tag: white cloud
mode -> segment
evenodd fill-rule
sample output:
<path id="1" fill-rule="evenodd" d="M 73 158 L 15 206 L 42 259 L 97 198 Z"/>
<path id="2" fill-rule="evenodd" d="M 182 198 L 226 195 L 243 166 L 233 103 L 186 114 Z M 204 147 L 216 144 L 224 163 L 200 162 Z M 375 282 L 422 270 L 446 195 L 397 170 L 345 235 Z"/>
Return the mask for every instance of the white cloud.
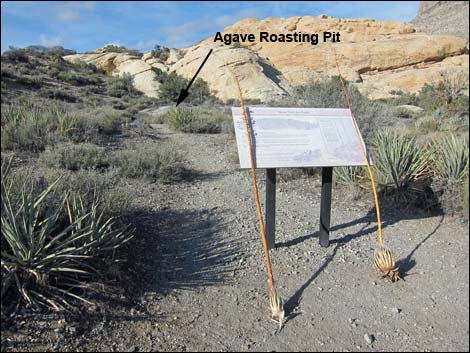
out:
<path id="1" fill-rule="evenodd" d="M 84 11 L 93 11 L 96 6 L 95 2 L 81 1 L 75 2 L 68 2 L 64 4 L 58 5 L 55 8 L 56 15 L 56 19 L 62 22 L 78 22 L 81 18 L 81 13 Z"/>
<path id="2" fill-rule="evenodd" d="M 167 35 L 165 42 L 167 46 L 181 48 L 195 43 L 195 34 L 207 32 L 211 32 L 212 31 L 215 36 L 216 31 L 220 31 L 229 26 L 242 19 L 250 17 L 256 17 L 258 13 L 257 9 L 253 8 L 247 8 L 230 15 L 223 15 L 215 18 L 210 18 L 206 17 L 179 25 L 170 27 L 164 30 Z"/>
<path id="3" fill-rule="evenodd" d="M 136 49 L 143 50 L 147 49 L 152 48 L 157 44 L 159 44 L 160 43 L 156 40 L 152 39 L 148 40 L 139 40 L 135 46 Z"/>
<path id="4" fill-rule="evenodd" d="M 40 44 L 46 47 L 48 47 L 61 46 L 63 43 L 63 39 L 60 37 L 49 37 L 43 34 L 41 34 L 40 37 Z"/>

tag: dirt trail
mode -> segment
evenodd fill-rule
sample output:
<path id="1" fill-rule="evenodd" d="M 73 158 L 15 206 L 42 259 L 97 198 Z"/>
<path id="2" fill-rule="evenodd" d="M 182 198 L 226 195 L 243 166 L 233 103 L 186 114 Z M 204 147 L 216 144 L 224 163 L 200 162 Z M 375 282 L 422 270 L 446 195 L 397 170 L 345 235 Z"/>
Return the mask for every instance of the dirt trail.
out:
<path id="1" fill-rule="evenodd" d="M 320 195 L 318 181 L 304 179 L 281 183 L 278 188 L 277 237 L 279 248 L 273 252 L 274 271 L 291 318 L 281 333 L 275 333 L 276 325 L 268 319 L 267 283 L 250 178 L 247 171 L 240 171 L 228 159 L 230 147 L 227 135 L 192 135 L 172 133 L 162 129 L 162 136 L 178 142 L 187 153 L 193 169 L 199 172 L 195 180 L 186 185 L 161 187 L 158 199 L 161 207 L 168 207 L 169 217 L 174 219 L 174 225 L 159 235 L 161 264 L 159 271 L 162 276 L 152 285 L 165 287 L 171 294 L 148 306 L 150 311 L 167 318 L 153 327 L 135 330 L 137 337 L 146 337 L 146 329 L 154 339 L 148 349 L 217 350 L 227 351 L 250 350 L 288 351 L 311 350 L 468 350 L 468 230 L 456 220 L 439 216 L 428 217 L 416 211 L 411 215 L 389 208 L 384 210 L 386 242 L 394 249 L 407 273 L 405 280 L 394 285 L 380 278 L 373 267 L 372 255 L 376 245 L 376 228 L 370 200 L 351 202 L 343 191 L 334 190 L 332 245 L 327 249 L 319 247 L 317 236 Z M 375 341 L 368 346 L 364 334 L 371 334 Z M 264 196 L 264 176 L 261 172 L 261 192 Z"/>
<path id="2" fill-rule="evenodd" d="M 148 209 L 141 217 L 142 228 L 147 233 L 141 244 L 142 254 L 135 264 L 146 276 L 141 285 L 141 309 L 128 314 L 109 317 L 92 330 L 74 339 L 69 347 L 98 350 L 265 351 L 424 351 L 469 351 L 469 286 L 468 228 L 457 219 L 385 207 L 383 211 L 385 241 L 397 254 L 406 279 L 392 284 L 378 275 L 373 266 L 373 252 L 376 246 L 376 230 L 372 199 L 367 196 L 353 202 L 347 191 L 333 189 L 333 203 L 331 245 L 326 249 L 319 246 L 317 236 L 320 198 L 319 181 L 311 178 L 278 183 L 277 206 L 277 249 L 272 252 L 275 276 L 290 319 L 281 333 L 276 333 L 277 325 L 269 320 L 266 274 L 250 178 L 247 171 L 239 171 L 230 159 L 233 142 L 228 135 L 192 135 L 171 132 L 162 126 L 152 131 L 160 140 L 149 140 L 144 143 L 159 143 L 162 139 L 172 141 L 186 151 L 195 175 L 191 181 L 173 185 L 138 185 L 136 204 Z M 264 174 L 260 173 L 260 192 L 264 199 Z M 372 335 L 372 344 L 366 342 L 364 335 Z"/>

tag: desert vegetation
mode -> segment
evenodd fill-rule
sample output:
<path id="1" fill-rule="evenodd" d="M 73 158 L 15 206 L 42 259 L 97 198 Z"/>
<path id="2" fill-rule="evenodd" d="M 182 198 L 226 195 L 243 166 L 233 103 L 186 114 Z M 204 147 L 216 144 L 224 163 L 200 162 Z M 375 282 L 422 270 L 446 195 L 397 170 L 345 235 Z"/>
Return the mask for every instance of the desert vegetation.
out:
<path id="1" fill-rule="evenodd" d="M 132 76 L 110 77 L 88 64 L 64 62 L 60 56 L 71 52 L 57 48 L 51 52 L 35 49 L 12 49 L 2 54 L 2 107 L 1 111 L 2 189 L 2 316 L 23 308 L 73 311 L 101 300 L 127 286 L 121 279 L 134 274 L 136 266 L 126 262 L 136 250 L 146 248 L 149 239 L 137 215 L 155 212 L 143 208 L 147 201 L 138 191 L 162 188 L 167 193 L 186 188 L 185 183 L 192 178 L 191 188 L 197 188 L 197 182 L 214 176 L 196 175 L 184 147 L 154 132 L 162 126 L 178 136 L 218 142 L 218 153 L 231 162 L 232 174 L 238 165 L 230 106 L 239 104 L 235 100 L 223 102 L 211 95 L 207 83 L 199 79 L 194 82 L 189 98 L 178 108 L 170 107 L 189 80 L 154 68 L 160 85 L 160 99 L 148 98 L 134 88 Z M 397 92 L 389 99 L 369 100 L 351 84 L 347 85 L 354 112 L 370 152 L 381 198 L 401 207 L 432 212 L 437 211 L 468 220 L 468 98 L 463 91 L 462 80 L 445 73 L 439 82 L 427 84 L 418 94 Z M 338 77 L 334 77 L 297 86 L 288 97 L 269 103 L 274 106 L 347 108 Z M 362 167 L 343 167 L 334 169 L 335 187 L 357 199 L 369 197 L 370 181 Z M 318 168 L 280 170 L 279 177 L 283 184 L 305 178 L 319 180 L 321 174 Z M 166 61 L 169 50 L 160 47 L 155 49 L 154 56 Z M 163 219 L 163 228 L 180 221 Z M 107 48 L 124 53 L 125 48 Z M 261 101 L 248 101 L 251 106 Z"/>
<path id="2" fill-rule="evenodd" d="M 353 84 L 347 85 L 354 114 L 360 126 L 361 132 L 370 150 L 381 193 L 405 204 L 410 204 L 430 210 L 442 209 L 451 214 L 460 214 L 468 219 L 468 205 L 465 188 L 468 182 L 468 97 L 462 92 L 468 77 L 444 72 L 440 81 L 425 85 L 418 94 L 396 92 L 393 98 L 381 100 L 371 100 L 361 94 Z M 282 106 L 348 108 L 337 76 L 325 80 L 312 82 L 295 88 L 293 94 L 282 100 L 270 104 Z M 362 167 L 342 167 L 335 170 L 336 184 L 362 189 L 369 189 L 367 176 Z M 301 173 L 290 173 L 289 177 L 308 175 L 308 170 Z M 454 172 L 458 175 L 442 175 L 443 169 L 447 170 L 446 174 Z M 412 110 L 410 106 L 416 106 L 420 110 Z"/>
<path id="3" fill-rule="evenodd" d="M 131 195 L 123 186 L 127 180 L 148 183 L 173 183 L 183 180 L 190 172 L 183 153 L 177 151 L 179 147 L 163 143 L 145 145 L 145 140 L 128 145 L 121 142 L 122 137 L 134 133 L 139 141 L 139 131 L 130 127 L 140 110 L 156 104 L 156 100 L 145 97 L 133 87 L 132 77 L 110 78 L 90 65 L 65 63 L 59 55 L 71 52 L 65 50 L 46 52 L 28 49 L 12 49 L 2 55 L 2 107 L 1 111 L 2 189 L 2 314 L 22 307 L 62 309 L 70 310 L 81 304 L 91 304 L 90 299 L 98 292 L 103 295 L 117 283 L 123 259 L 127 256 L 122 250 L 124 244 L 133 241 L 134 229 L 131 218 L 123 219 L 131 210 Z M 22 163 L 24 157 L 28 162 Z"/>

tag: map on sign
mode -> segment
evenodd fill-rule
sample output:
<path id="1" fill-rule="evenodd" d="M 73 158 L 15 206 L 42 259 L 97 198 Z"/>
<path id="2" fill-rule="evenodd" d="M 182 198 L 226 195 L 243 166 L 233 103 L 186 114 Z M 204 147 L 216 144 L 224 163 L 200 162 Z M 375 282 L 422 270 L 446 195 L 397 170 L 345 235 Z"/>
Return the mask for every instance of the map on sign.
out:
<path id="1" fill-rule="evenodd" d="M 364 166 L 365 162 L 351 116 L 348 109 L 306 108 L 281 108 L 247 107 L 247 112 L 253 131 L 252 137 L 253 141 L 255 168 L 353 166 Z M 232 107 L 232 112 L 234 123 L 240 163 L 240 168 L 251 168 L 249 146 L 241 108 Z"/>

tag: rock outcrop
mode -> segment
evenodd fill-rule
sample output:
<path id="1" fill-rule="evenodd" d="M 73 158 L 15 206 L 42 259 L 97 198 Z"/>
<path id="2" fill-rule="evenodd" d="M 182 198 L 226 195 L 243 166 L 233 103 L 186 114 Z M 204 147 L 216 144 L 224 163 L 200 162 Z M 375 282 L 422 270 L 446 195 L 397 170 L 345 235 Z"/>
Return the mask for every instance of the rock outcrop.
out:
<path id="1" fill-rule="evenodd" d="M 399 22 L 380 22 L 370 19 L 340 19 L 324 16 L 318 17 L 295 17 L 287 19 L 268 18 L 264 20 L 246 19 L 226 28 L 223 33 L 258 33 L 263 30 L 272 33 L 321 33 L 325 31 L 341 31 L 341 43 L 321 43 L 314 45 L 307 43 L 248 43 L 244 45 L 270 61 L 292 85 L 298 85 L 319 77 L 337 75 L 336 56 L 344 77 L 356 83 L 359 89 L 373 98 L 381 98 L 390 96 L 390 92 L 399 90 L 411 92 L 416 92 L 427 82 L 438 79 L 441 72 L 448 71 L 468 72 L 468 57 L 466 49 L 466 38 L 444 35 L 430 35 L 420 32 L 412 25 Z M 213 39 L 208 39 L 201 45 L 208 45 Z M 447 60 L 447 59 L 461 56 L 459 60 Z"/>
<path id="2" fill-rule="evenodd" d="M 258 41 L 260 30 L 276 34 L 300 33 L 321 34 L 325 31 L 341 32 L 341 43 L 321 42 L 316 45 L 308 43 L 270 43 L 262 42 L 244 43 L 240 46 L 228 46 L 209 38 L 194 46 L 179 50 L 170 50 L 169 57 L 164 61 L 153 57 L 151 53 L 145 53 L 141 59 L 126 54 L 106 53 L 68 55 L 65 60 L 82 60 L 92 63 L 113 75 L 128 73 L 133 75 L 136 88 L 151 96 L 158 96 L 158 85 L 152 67 L 164 71 L 173 71 L 187 78 L 192 77 L 210 48 L 214 49 L 212 56 L 199 75 L 208 82 L 209 87 L 216 96 L 224 100 L 237 98 L 237 91 L 226 65 L 232 68 L 240 79 L 245 98 L 269 101 L 286 94 L 294 86 L 325 77 L 337 75 L 336 59 L 344 77 L 356 84 L 360 91 L 372 98 L 387 98 L 395 91 L 418 92 L 424 84 L 437 82 L 447 73 L 458 75 L 468 75 L 469 66 L 467 38 L 445 34 L 435 35 L 422 32 L 418 25 L 391 21 L 376 21 L 372 19 L 340 19 L 322 15 L 315 17 L 269 18 L 262 20 L 248 18 L 224 29 L 224 33 L 254 34 Z M 430 2 L 420 5 L 420 17 L 435 11 L 443 6 L 442 2 Z M 466 14 L 468 24 L 468 8 Z"/>
<path id="3" fill-rule="evenodd" d="M 419 5 L 418 16 L 411 22 L 421 30 L 429 34 L 440 34 L 461 36 L 469 39 L 469 1 L 420 1 Z"/>
<path id="4" fill-rule="evenodd" d="M 216 96 L 223 100 L 227 100 L 233 98 L 238 99 L 238 91 L 231 71 L 236 75 L 241 83 L 242 93 L 244 97 L 252 99 L 258 99 L 262 101 L 267 101 L 275 99 L 286 94 L 291 88 L 288 82 L 276 68 L 266 60 L 257 55 L 252 51 L 245 48 L 236 48 L 225 46 L 215 45 L 212 43 L 206 45 L 189 48 L 185 53 L 184 57 L 171 67 L 171 70 L 184 77 L 191 79 L 211 47 L 214 50 L 210 58 L 210 65 L 205 65 L 198 76 L 208 82 L 210 88 Z"/>
<path id="5" fill-rule="evenodd" d="M 121 76 L 125 74 L 130 74 L 133 78 L 135 88 L 150 97 L 158 97 L 159 86 L 159 82 L 155 80 L 156 76 L 155 72 L 152 70 L 152 66 L 138 57 L 129 55 L 125 53 L 111 53 L 101 50 L 97 50 L 97 53 L 87 54 L 76 54 L 64 56 L 64 59 L 70 62 L 84 61 L 84 62 L 95 65 L 98 68 L 113 76 Z"/>

